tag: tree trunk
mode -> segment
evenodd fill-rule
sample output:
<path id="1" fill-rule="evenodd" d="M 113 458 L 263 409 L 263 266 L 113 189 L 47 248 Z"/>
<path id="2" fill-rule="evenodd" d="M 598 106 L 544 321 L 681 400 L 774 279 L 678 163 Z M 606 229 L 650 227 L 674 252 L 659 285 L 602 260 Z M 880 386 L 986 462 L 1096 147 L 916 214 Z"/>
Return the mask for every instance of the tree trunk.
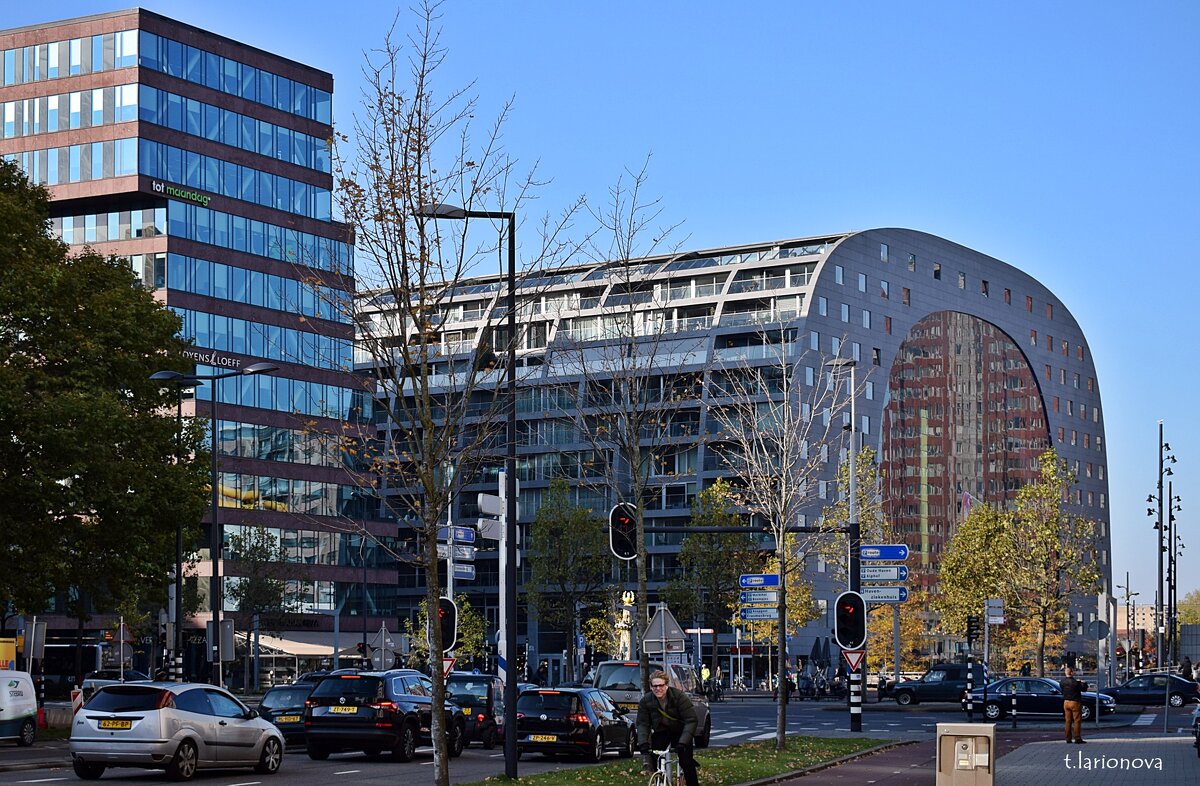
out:
<path id="1" fill-rule="evenodd" d="M 1046 631 L 1048 622 L 1046 614 L 1040 615 L 1036 641 L 1036 654 L 1038 665 L 1038 677 L 1045 677 L 1045 653 Z"/>
<path id="2" fill-rule="evenodd" d="M 779 573 L 779 589 L 777 609 L 777 635 L 776 639 L 777 649 L 777 723 L 775 748 L 778 752 L 784 749 L 786 742 L 787 681 L 786 626 L 787 593 L 786 566 L 784 559 L 786 555 L 786 534 L 777 541 L 776 555 Z"/>

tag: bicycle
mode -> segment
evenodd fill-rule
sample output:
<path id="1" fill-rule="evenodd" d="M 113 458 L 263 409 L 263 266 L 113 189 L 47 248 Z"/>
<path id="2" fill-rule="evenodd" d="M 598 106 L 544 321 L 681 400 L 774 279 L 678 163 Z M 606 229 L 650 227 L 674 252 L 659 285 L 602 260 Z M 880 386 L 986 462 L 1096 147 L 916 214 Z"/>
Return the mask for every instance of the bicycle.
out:
<path id="1" fill-rule="evenodd" d="M 665 750 L 657 751 L 652 749 L 651 751 L 657 758 L 657 768 L 650 776 L 648 786 L 683 786 L 684 778 L 680 764 L 672 746 L 668 746 Z"/>

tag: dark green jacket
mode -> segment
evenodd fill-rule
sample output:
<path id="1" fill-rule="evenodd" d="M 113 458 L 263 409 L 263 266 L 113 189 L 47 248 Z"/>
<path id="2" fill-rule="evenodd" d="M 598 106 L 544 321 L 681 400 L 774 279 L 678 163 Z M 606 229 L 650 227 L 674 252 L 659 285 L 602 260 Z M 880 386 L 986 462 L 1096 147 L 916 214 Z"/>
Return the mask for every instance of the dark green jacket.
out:
<path id="1" fill-rule="evenodd" d="M 660 706 L 656 697 L 651 692 L 644 695 L 639 702 L 637 718 L 637 731 L 639 744 L 644 750 L 653 731 L 668 730 L 680 744 L 691 744 L 698 724 L 698 717 L 692 702 L 684 692 L 674 687 L 668 687 L 666 697 L 666 705 L 665 709 Z"/>

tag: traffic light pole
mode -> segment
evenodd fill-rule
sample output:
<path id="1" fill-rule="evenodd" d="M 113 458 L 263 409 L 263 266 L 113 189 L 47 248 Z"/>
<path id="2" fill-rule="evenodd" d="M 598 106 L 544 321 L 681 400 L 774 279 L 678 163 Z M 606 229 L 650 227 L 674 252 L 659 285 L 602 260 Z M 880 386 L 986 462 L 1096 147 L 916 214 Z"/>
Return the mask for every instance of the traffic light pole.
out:
<path id="1" fill-rule="evenodd" d="M 857 593 L 861 592 L 861 565 L 860 560 L 861 534 L 858 513 L 857 486 L 857 443 L 855 365 L 854 361 L 848 361 L 849 366 L 850 402 L 850 443 L 848 452 L 849 470 L 849 500 L 848 509 L 849 541 L 849 584 L 851 591 Z M 849 707 L 851 732 L 862 732 L 863 678 L 866 666 L 866 659 L 864 655 L 858 666 L 849 673 Z M 864 637 L 863 649 L 866 646 Z"/>

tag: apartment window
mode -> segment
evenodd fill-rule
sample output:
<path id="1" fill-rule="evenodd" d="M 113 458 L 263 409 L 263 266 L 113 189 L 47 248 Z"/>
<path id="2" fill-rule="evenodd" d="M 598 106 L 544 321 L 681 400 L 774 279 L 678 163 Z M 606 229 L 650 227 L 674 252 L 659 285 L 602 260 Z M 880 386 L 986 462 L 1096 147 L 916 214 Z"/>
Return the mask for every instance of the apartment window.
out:
<path id="1" fill-rule="evenodd" d="M 1095 382 L 1094 378 L 1089 376 L 1087 380 L 1087 388 L 1088 392 L 1094 392 Z"/>
<path id="2" fill-rule="evenodd" d="M 1057 396 L 1053 397 L 1053 402 L 1052 406 L 1055 413 L 1058 413 L 1060 409 L 1060 398 Z"/>
<path id="3" fill-rule="evenodd" d="M 917 258 L 915 254 L 910 253 L 908 256 L 907 267 L 910 272 L 916 271 L 917 262 Z"/>
<path id="4" fill-rule="evenodd" d="M 1073 386 L 1075 389 L 1079 389 L 1081 385 L 1081 377 L 1080 373 L 1074 373 L 1073 378 Z"/>
<path id="5" fill-rule="evenodd" d="M 1069 357 L 1069 342 L 1066 340 L 1061 340 L 1061 352 L 1064 357 Z"/>
<path id="6" fill-rule="evenodd" d="M 835 283 L 840 285 L 844 284 L 844 270 L 842 266 L 836 265 L 834 269 L 835 277 Z"/>
<path id="7" fill-rule="evenodd" d="M 906 287 L 902 287 L 902 304 L 906 306 L 911 306 L 911 296 L 910 289 Z"/>
<path id="8" fill-rule="evenodd" d="M 811 387 L 815 384 L 815 369 L 812 367 L 805 367 L 805 384 Z"/>
<path id="9" fill-rule="evenodd" d="M 981 280 L 981 293 L 985 298 L 990 297 L 989 288 L 989 282 L 986 280 Z"/>
<path id="10" fill-rule="evenodd" d="M 1097 434 L 1095 438 L 1096 446 L 1097 451 L 1103 451 L 1103 435 Z"/>
<path id="11" fill-rule="evenodd" d="M 958 288 L 965 290 L 966 286 L 966 274 L 962 271 L 958 271 Z"/>
<path id="12" fill-rule="evenodd" d="M 889 263 L 889 246 L 885 243 L 880 243 L 880 261 L 883 263 Z"/>
<path id="13" fill-rule="evenodd" d="M 858 273 L 858 290 L 865 293 L 867 290 L 867 276 L 863 273 Z"/>
<path id="14" fill-rule="evenodd" d="M 848 323 L 849 321 L 849 305 L 844 303 L 840 304 L 840 315 L 841 321 Z"/>
<path id="15" fill-rule="evenodd" d="M 889 282 L 885 280 L 880 280 L 880 297 L 885 300 L 889 299 L 890 289 Z"/>
<path id="16" fill-rule="evenodd" d="M 1105 469 L 1103 464 L 1099 464 L 1097 467 L 1097 476 L 1099 480 L 1105 480 Z M 1085 447 L 1089 447 L 1088 442 L 1085 434 Z"/>
<path id="17" fill-rule="evenodd" d="M 1046 316 L 1047 320 L 1053 320 L 1053 304 L 1047 302 L 1046 307 Z"/>
<path id="18" fill-rule="evenodd" d="M 840 354 L 841 347 L 841 343 L 839 337 L 831 337 L 831 354 L 836 357 Z"/>
<path id="19" fill-rule="evenodd" d="M 934 263 L 932 270 L 933 271 L 932 275 L 935 280 L 941 280 L 941 267 L 940 263 Z"/>
<path id="20" fill-rule="evenodd" d="M 820 316 L 828 316 L 828 303 L 827 298 L 823 296 L 818 296 L 818 312 Z"/>
<path id="21" fill-rule="evenodd" d="M 810 334 L 810 349 L 814 351 L 819 351 L 819 332 L 813 330 Z"/>
<path id="22" fill-rule="evenodd" d="M 1083 361 L 1084 357 L 1084 349 L 1082 345 L 1077 345 L 1077 357 L 1079 361 Z"/>
<path id="23" fill-rule="evenodd" d="M 1070 446 L 1077 446 L 1078 436 L 1078 432 L 1075 430 L 1071 430 L 1071 437 Z"/>
<path id="24" fill-rule="evenodd" d="M 1030 296 L 1026 296 L 1026 308 L 1028 313 L 1032 313 L 1033 309 L 1033 298 Z"/>
<path id="25" fill-rule="evenodd" d="M 877 366 L 881 365 L 881 349 L 877 347 L 872 349 L 872 365 Z"/>
<path id="26" fill-rule="evenodd" d="M 1064 427 L 1057 427 L 1057 440 L 1060 444 L 1064 441 L 1064 437 L 1065 433 Z"/>
<path id="27" fill-rule="evenodd" d="M 1048 335 L 1046 337 L 1046 349 L 1052 353 L 1054 349 L 1054 341 L 1052 336 Z"/>
<path id="28" fill-rule="evenodd" d="M 1004 301 L 1006 305 L 1011 305 L 1012 293 L 1010 288 L 1005 288 L 1003 292 L 1004 296 Z"/>
<path id="29" fill-rule="evenodd" d="M 1102 491 L 1099 495 L 1099 506 L 1102 510 L 1106 508 L 1106 495 Z M 1103 556 L 1108 556 L 1105 552 Z"/>
<path id="30" fill-rule="evenodd" d="M 1036 330 L 1030 330 L 1030 344 L 1035 347 L 1037 346 L 1038 342 L 1038 336 Z"/>
<path id="31" fill-rule="evenodd" d="M 1059 368 L 1059 384 L 1066 385 L 1066 373 L 1065 368 Z"/>
<path id="32" fill-rule="evenodd" d="M 884 329 L 887 336 L 892 334 L 892 316 L 884 316 Z"/>
<path id="33" fill-rule="evenodd" d="M 866 309 L 862 309 L 862 326 L 867 329 L 871 329 L 871 312 Z"/>
<path id="34" fill-rule="evenodd" d="M 874 400 L 874 383 L 870 381 L 866 381 L 863 386 L 864 394 L 866 400 Z"/>

